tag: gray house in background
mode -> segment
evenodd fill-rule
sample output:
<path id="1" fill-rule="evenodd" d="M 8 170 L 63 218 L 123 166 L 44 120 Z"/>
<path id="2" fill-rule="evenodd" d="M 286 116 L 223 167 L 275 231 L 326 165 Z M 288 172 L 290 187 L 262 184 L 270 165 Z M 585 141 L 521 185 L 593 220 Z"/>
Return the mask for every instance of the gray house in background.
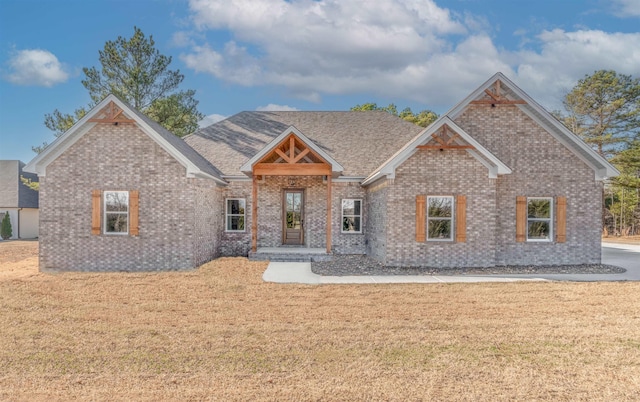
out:
<path id="1" fill-rule="evenodd" d="M 40 177 L 41 224 L 40 233 L 40 269 L 101 271 L 190 269 L 219 256 L 279 259 L 293 248 L 319 259 L 336 254 L 365 254 L 389 266 L 433 266 L 440 267 L 600 263 L 600 249 L 602 180 L 617 175 L 617 170 L 500 72 L 496 74 L 425 129 L 384 112 L 243 112 L 180 139 L 112 94 L 107 97 L 24 168 Z"/>
<path id="2" fill-rule="evenodd" d="M 0 222 L 4 217 L 5 213 L 9 213 L 12 227 L 13 239 L 28 239 L 37 238 L 39 234 L 39 196 L 38 191 L 33 190 L 21 183 L 20 176 L 30 179 L 34 182 L 38 181 L 37 175 L 23 171 L 24 163 L 18 160 L 0 160 Z"/>

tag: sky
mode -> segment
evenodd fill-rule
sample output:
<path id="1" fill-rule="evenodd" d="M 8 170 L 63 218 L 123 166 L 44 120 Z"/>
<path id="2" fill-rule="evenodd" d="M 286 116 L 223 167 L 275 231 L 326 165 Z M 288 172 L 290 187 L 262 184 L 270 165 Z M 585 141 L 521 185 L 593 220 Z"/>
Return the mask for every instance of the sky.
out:
<path id="1" fill-rule="evenodd" d="M 562 97 L 584 76 L 605 68 L 640 78 L 640 0 L 215 0 L 55 0 L 0 0 L 0 159 L 18 159 L 27 162 L 35 156 L 30 147 L 54 140 L 53 133 L 44 126 L 44 115 L 57 109 L 66 114 L 90 103 L 88 92 L 81 83 L 83 67 L 99 67 L 98 54 L 106 41 L 132 37 L 134 25 L 153 38 L 158 51 L 173 58 L 170 67 L 186 76 L 180 88 L 196 90 L 200 110 L 206 117 L 203 126 L 244 110 L 347 110 L 355 105 L 370 102 L 383 106 L 393 103 L 400 109 L 410 107 L 416 112 L 427 109 L 443 114 L 499 70 L 550 111 L 562 108 Z"/>

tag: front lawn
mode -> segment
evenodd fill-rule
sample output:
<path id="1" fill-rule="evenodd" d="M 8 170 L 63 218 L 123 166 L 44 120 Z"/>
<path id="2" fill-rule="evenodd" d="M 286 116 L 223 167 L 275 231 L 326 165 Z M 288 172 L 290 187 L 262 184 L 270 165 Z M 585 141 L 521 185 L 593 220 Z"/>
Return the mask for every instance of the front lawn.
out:
<path id="1" fill-rule="evenodd" d="M 267 264 L 239 258 L 219 259 L 192 272 L 135 274 L 37 273 L 36 243 L 2 242 L 0 246 L 0 400 L 321 400 L 326 401 L 391 400 L 636 400 L 640 391 L 640 283 L 504 283 L 416 285 L 354 285 L 316 286 L 268 284 L 260 279 Z M 5 251 L 12 244 L 17 251 Z"/>

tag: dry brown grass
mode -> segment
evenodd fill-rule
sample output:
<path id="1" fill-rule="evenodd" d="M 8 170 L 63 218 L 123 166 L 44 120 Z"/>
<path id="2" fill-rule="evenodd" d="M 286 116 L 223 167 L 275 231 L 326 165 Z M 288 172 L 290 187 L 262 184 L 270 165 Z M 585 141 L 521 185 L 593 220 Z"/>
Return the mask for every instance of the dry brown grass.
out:
<path id="1" fill-rule="evenodd" d="M 602 240 L 604 242 L 618 243 L 627 244 L 631 244 L 640 245 L 640 236 L 622 236 L 618 237 L 612 236 L 608 236 L 604 237 L 603 235 Z"/>
<path id="2" fill-rule="evenodd" d="M 637 400 L 640 396 L 640 283 L 512 283 L 413 285 L 306 286 L 266 284 L 260 280 L 266 264 L 239 258 L 217 260 L 194 272 L 150 274 L 39 274 L 33 259 L 37 243 L 22 244 L 27 260 L 8 256 L 5 247 L 13 243 L 0 244 L 0 400 L 484 400 Z"/>

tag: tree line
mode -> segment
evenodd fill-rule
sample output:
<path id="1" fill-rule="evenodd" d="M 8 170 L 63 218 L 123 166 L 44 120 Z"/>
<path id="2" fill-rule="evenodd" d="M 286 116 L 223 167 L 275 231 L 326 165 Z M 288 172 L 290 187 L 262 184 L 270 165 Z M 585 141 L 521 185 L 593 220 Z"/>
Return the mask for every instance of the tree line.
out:
<path id="1" fill-rule="evenodd" d="M 610 178 L 604 185 L 602 217 L 604 235 L 625 236 L 640 234 L 640 79 L 627 75 L 619 74 L 611 70 L 600 70 L 579 80 L 575 87 L 564 96 L 564 111 L 559 111 L 554 114 L 570 129 L 601 155 L 610 161 L 621 173 L 618 177 Z"/>

